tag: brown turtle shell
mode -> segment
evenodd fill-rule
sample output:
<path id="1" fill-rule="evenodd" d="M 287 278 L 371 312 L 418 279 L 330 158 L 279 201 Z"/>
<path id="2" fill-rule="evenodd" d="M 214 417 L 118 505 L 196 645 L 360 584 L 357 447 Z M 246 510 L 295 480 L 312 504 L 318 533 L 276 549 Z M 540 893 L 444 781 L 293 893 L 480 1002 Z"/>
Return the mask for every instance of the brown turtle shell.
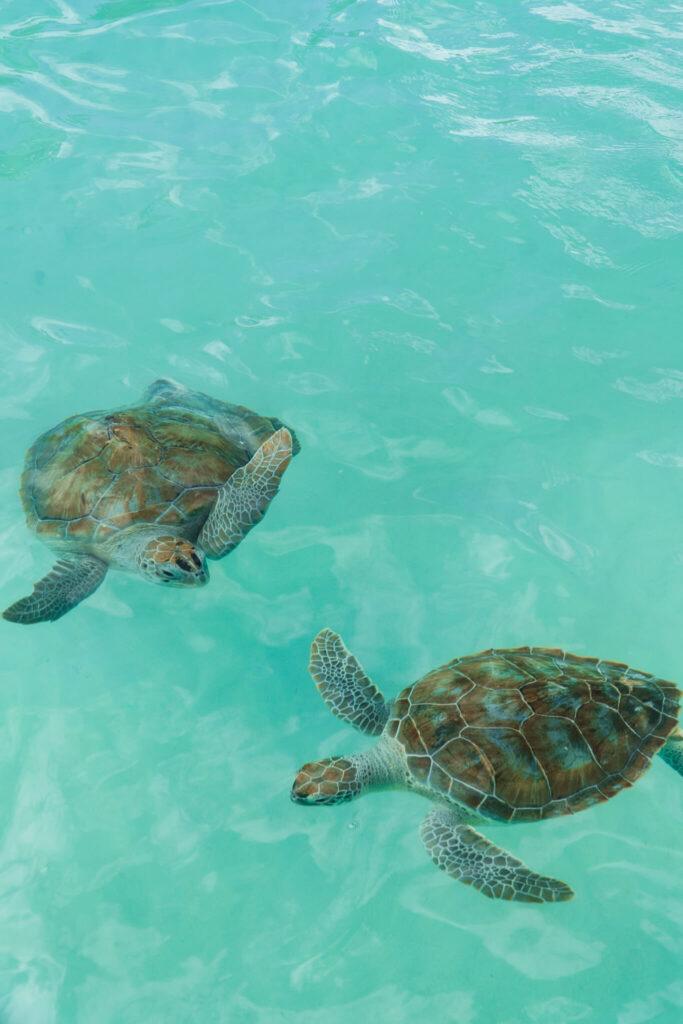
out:
<path id="1" fill-rule="evenodd" d="M 195 539 L 214 504 L 218 487 L 238 468 L 247 463 L 258 447 L 282 425 L 279 420 L 262 417 L 246 408 L 212 400 L 193 392 L 186 407 L 179 398 L 173 403 L 153 400 L 127 409 L 73 416 L 38 438 L 27 452 L 20 492 L 28 525 L 48 544 L 76 544 L 86 550 L 123 529 L 136 524 L 162 524 L 190 539 Z M 206 411 L 200 406 L 206 398 Z"/>
<path id="2" fill-rule="evenodd" d="M 490 650 L 461 658 L 433 671 L 398 695 L 385 730 L 403 745 L 415 784 L 427 786 L 486 817 L 503 821 L 530 821 L 575 812 L 606 800 L 633 783 L 648 769 L 651 760 L 676 726 L 680 692 L 674 684 L 614 662 L 576 656 L 557 649 L 520 647 L 513 649 Z"/>

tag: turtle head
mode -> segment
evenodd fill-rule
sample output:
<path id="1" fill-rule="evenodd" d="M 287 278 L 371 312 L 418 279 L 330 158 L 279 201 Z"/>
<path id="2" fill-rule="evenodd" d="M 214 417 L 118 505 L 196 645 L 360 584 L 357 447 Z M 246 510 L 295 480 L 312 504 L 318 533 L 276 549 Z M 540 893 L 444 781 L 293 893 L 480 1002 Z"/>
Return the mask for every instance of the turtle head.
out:
<path id="1" fill-rule="evenodd" d="M 150 581 L 173 586 L 202 585 L 208 582 L 209 574 L 204 553 L 187 539 L 164 534 L 154 536 L 141 550 L 137 560 L 140 572 Z"/>
<path id="2" fill-rule="evenodd" d="M 360 794 L 364 787 L 363 782 L 354 758 L 333 757 L 304 765 L 297 774 L 291 792 L 291 798 L 294 802 L 302 804 L 332 804 L 344 802 Z"/>

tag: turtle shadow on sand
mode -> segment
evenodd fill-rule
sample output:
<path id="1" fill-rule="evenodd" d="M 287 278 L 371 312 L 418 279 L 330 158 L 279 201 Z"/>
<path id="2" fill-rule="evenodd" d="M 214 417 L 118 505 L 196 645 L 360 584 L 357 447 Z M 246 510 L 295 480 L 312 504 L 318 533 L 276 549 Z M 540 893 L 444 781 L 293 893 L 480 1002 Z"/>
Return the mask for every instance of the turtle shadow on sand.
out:
<path id="1" fill-rule="evenodd" d="M 140 404 L 128 408 L 73 416 L 39 437 L 27 452 L 20 492 L 29 528 L 61 557 L 48 574 L 36 584 L 32 594 L 17 601 L 2 613 L 5 619 L 26 624 L 56 620 L 98 589 L 109 567 L 136 573 L 149 581 L 172 586 L 202 585 L 209 580 L 207 559 L 219 559 L 233 550 L 267 511 L 293 454 L 301 449 L 295 434 L 277 419 L 261 416 L 246 407 L 225 403 L 162 378 L 148 387 Z"/>
<path id="2" fill-rule="evenodd" d="M 538 821 L 579 811 L 605 801 L 631 785 L 646 772 L 657 753 L 683 776 L 683 731 L 676 724 L 681 693 L 676 685 L 616 662 L 581 657 L 550 648 L 493 649 L 451 661 L 400 692 L 396 700 L 386 700 L 336 633 L 326 628 L 312 641 L 310 670 L 323 699 L 335 715 L 366 734 L 380 737 L 374 747 L 360 754 L 329 758 L 302 766 L 290 792 L 293 801 L 308 805 L 341 803 L 373 789 L 404 788 L 429 798 L 435 805 L 421 824 L 421 837 L 428 853 L 441 869 L 489 897 L 535 903 L 567 901 L 574 892 L 566 883 L 532 872 L 523 863 L 476 832 L 473 825 Z"/>

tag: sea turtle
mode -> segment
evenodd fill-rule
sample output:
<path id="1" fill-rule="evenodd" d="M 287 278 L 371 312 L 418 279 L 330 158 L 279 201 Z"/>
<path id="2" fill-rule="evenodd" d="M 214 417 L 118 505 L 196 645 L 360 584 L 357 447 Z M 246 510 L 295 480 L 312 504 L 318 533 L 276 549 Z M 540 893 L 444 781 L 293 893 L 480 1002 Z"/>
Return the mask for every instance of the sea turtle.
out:
<path id="1" fill-rule="evenodd" d="M 292 455 L 300 449 L 295 435 L 276 418 L 260 416 L 246 407 L 225 403 L 167 380 L 157 380 L 146 391 L 140 404 L 125 409 L 74 415 L 40 436 L 27 452 L 20 492 L 28 525 L 60 558 L 50 572 L 35 585 L 33 593 L 11 605 L 2 615 L 11 622 L 30 623 L 57 619 L 95 591 L 110 567 L 135 572 L 150 581 L 170 585 L 196 585 L 208 582 L 207 558 L 220 558 L 232 550 L 264 515 Z"/>
<path id="2" fill-rule="evenodd" d="M 674 684 L 619 663 L 582 657 L 547 648 L 492 649 L 454 660 L 428 674 L 387 703 L 337 634 L 326 628 L 313 641 L 309 669 L 327 706 L 340 718 L 366 734 L 380 736 L 376 745 L 363 753 L 306 764 L 296 776 L 290 797 L 301 804 L 335 804 L 377 788 L 407 788 L 436 802 L 421 826 L 422 841 L 435 863 L 453 877 L 491 897 L 537 903 L 571 900 L 574 892 L 566 883 L 537 874 L 473 829 L 472 824 L 535 821 L 576 812 L 606 800 L 633 784 L 648 768 L 656 752 L 683 776 L 683 731 L 676 726 L 680 692 Z"/>

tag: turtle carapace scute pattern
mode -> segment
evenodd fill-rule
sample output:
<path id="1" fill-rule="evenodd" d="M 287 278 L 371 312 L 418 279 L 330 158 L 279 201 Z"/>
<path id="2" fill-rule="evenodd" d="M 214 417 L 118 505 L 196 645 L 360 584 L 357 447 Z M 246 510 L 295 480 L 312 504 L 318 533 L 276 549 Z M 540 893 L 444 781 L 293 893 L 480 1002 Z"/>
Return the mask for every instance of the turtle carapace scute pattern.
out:
<path id="1" fill-rule="evenodd" d="M 61 557 L 51 571 L 36 585 L 33 594 L 14 603 L 3 614 L 6 619 L 26 624 L 57 619 L 98 588 L 109 567 L 134 572 L 150 581 L 175 586 L 200 585 L 208 581 L 207 559 L 220 558 L 232 550 L 265 514 L 293 454 L 300 450 L 296 435 L 275 418 L 259 415 L 246 407 L 224 402 L 166 380 L 158 380 L 147 389 L 140 404 L 122 409 L 73 416 L 41 435 L 27 452 L 20 492 L 28 527 Z"/>
<path id="2" fill-rule="evenodd" d="M 626 664 L 576 656 L 557 649 L 523 647 L 516 649 L 490 650 L 456 660 L 429 674 L 399 694 L 386 727 L 386 736 L 395 737 L 405 751 L 411 778 L 494 820 L 504 821 L 533 821 L 576 812 L 603 801 L 636 782 L 677 723 L 678 691 L 675 685 L 632 670 Z"/>
<path id="3" fill-rule="evenodd" d="M 453 877 L 474 886 L 487 896 L 529 902 L 559 902 L 574 896 L 567 884 L 535 873 L 473 829 L 472 825 L 534 822 L 575 813 L 605 801 L 639 780 L 657 753 L 683 776 L 683 733 L 678 726 L 680 691 L 675 684 L 616 662 L 578 656 L 554 648 L 532 647 L 492 649 L 450 661 L 401 691 L 395 700 L 387 703 L 336 634 L 324 629 L 312 644 L 310 671 L 325 702 L 340 718 L 379 738 L 375 747 L 361 754 L 306 764 L 296 777 L 291 796 L 298 803 L 336 803 L 375 788 L 406 788 L 428 797 L 436 805 L 422 824 L 422 839 L 433 860 Z"/>

